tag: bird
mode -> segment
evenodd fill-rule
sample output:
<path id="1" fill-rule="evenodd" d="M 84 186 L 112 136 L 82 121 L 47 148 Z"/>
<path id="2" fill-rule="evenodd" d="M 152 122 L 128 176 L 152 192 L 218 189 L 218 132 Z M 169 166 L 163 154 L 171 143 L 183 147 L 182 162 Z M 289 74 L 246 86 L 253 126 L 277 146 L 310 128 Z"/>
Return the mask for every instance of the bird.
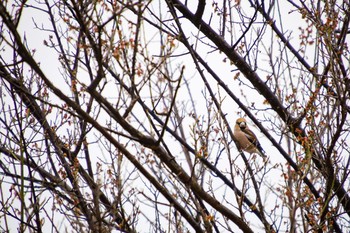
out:
<path id="1" fill-rule="evenodd" d="M 261 146 L 256 136 L 249 128 L 247 124 L 247 121 L 243 118 L 238 118 L 235 125 L 234 130 L 234 136 L 236 139 L 240 148 L 241 149 L 251 154 L 255 154 L 254 153 L 258 154 L 263 157 L 266 158 L 266 156 L 265 152 Z"/>

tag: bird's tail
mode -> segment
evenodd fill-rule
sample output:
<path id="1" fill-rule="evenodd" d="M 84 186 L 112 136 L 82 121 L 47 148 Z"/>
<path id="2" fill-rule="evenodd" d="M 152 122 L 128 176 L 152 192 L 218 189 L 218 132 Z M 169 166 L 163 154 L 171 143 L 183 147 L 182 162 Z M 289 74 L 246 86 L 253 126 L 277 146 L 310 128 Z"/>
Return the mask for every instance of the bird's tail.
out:
<path id="1" fill-rule="evenodd" d="M 262 148 L 260 144 L 258 144 L 257 147 L 257 151 L 259 155 L 265 158 L 267 157 L 266 153 L 263 148 Z"/>

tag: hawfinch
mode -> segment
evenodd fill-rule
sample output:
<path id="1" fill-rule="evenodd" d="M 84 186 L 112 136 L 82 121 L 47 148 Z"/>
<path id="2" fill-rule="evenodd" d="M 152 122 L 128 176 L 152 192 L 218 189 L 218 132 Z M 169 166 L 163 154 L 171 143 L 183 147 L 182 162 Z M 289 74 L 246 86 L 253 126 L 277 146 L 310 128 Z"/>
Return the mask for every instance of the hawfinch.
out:
<path id="1" fill-rule="evenodd" d="M 235 125 L 234 130 L 234 135 L 241 149 L 251 154 L 256 153 L 263 157 L 267 157 L 266 156 L 256 136 L 249 128 L 245 119 L 243 118 L 238 118 Z"/>

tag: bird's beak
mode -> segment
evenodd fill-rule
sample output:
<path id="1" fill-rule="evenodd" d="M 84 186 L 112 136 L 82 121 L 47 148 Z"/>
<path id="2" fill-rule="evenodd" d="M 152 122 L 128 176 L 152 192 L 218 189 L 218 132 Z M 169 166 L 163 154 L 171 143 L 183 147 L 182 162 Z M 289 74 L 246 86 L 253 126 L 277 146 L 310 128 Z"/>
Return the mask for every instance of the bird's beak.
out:
<path id="1" fill-rule="evenodd" d="M 239 127 L 242 129 L 246 128 L 246 123 L 245 122 L 241 122 L 240 124 L 239 122 Z"/>

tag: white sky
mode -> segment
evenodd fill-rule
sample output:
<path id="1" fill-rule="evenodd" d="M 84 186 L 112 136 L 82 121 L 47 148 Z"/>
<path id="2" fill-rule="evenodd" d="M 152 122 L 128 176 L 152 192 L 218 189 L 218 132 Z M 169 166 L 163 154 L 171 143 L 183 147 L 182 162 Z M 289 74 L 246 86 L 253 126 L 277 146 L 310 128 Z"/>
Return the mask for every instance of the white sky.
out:
<path id="1" fill-rule="evenodd" d="M 43 46 L 43 41 L 49 39 L 50 32 L 45 33 L 36 29 L 33 21 L 33 17 L 38 26 L 49 26 L 47 15 L 41 12 L 28 9 L 25 9 L 22 18 L 19 29 L 25 37 L 29 48 L 36 50 L 35 55 L 36 60 L 40 63 L 43 70 L 53 80 L 60 80 L 63 89 L 68 88 L 63 82 L 58 56 L 51 50 Z M 233 79 L 235 72 L 231 72 L 236 68 L 229 65 L 229 62 L 223 63 L 224 55 L 210 51 L 213 50 L 198 42 L 197 50 L 208 62 L 220 77 L 225 77 L 225 81 L 236 93 L 242 90 L 247 93 L 248 105 L 254 100 L 256 107 L 266 107 L 262 104 L 264 99 L 254 90 L 242 86 L 238 86 L 238 82 Z M 190 80 L 191 93 L 195 99 L 197 110 L 199 115 L 205 115 L 207 111 L 205 99 L 203 97 L 203 85 L 190 57 L 186 56 L 173 59 L 172 68 L 182 64 L 186 64 L 185 78 Z M 274 187 L 278 187 L 283 181 L 280 168 L 284 166 L 285 162 L 269 142 L 255 126 L 251 127 L 259 139 L 270 159 L 267 169 L 272 169 L 264 179 L 265 183 Z M 287 5 L 281 7 L 283 11 L 283 27 L 287 34 L 291 33 L 291 41 L 297 45 L 299 32 L 298 28 L 303 22 L 298 17 L 298 13 L 289 13 L 288 9 L 289 5 L 284 1 L 279 3 Z M 228 119 L 233 124 L 238 115 L 243 116 L 242 112 L 233 101 L 225 97 L 225 93 L 212 81 L 212 88 L 224 99 L 222 108 Z M 266 204 L 267 209 L 274 207 L 275 203 L 270 203 L 270 199 L 275 200 L 276 196 L 265 188 L 261 190 L 262 197 Z M 218 199 L 224 201 L 224 197 L 220 198 L 220 194 L 225 195 L 232 193 L 224 188 L 221 182 L 216 182 L 214 178 L 213 188 L 218 190 L 217 194 Z M 149 48 L 149 51 L 158 55 L 156 51 L 158 51 L 157 36 L 153 37 L 156 32 L 145 25 L 145 33 L 148 33 L 155 40 L 154 44 L 155 48 Z M 218 165 L 222 171 L 230 171 L 229 164 L 226 157 L 222 155 Z M 272 119 L 275 117 L 272 112 L 259 112 L 257 116 L 260 119 Z M 187 35 L 191 37 L 195 31 L 192 26 L 184 21 L 181 22 L 184 29 L 188 29 Z M 207 2 L 204 19 L 207 23 L 211 17 L 211 3 Z M 262 232 L 260 222 L 255 224 L 255 217 L 252 217 L 251 224 L 256 227 L 256 232 Z M 185 117 L 183 124 L 190 126 L 194 123 L 190 117 Z M 184 97 L 183 102 L 188 103 L 187 94 L 185 88 L 179 94 Z M 101 154 L 103 158 L 109 160 L 108 155 L 100 152 L 100 148 L 96 147 L 96 154 Z M 9 217 L 11 230 L 16 231 L 17 225 Z M 11 55 L 9 49 L 0 56 L 6 57 L 11 61 Z M 174 54 L 180 54 L 185 51 L 181 45 Z M 141 188 L 144 184 L 139 181 L 135 181 L 134 186 Z M 211 23 L 215 29 L 217 23 L 214 15 Z M 239 158 L 236 165 L 244 167 L 243 161 Z M 232 152 L 236 157 L 235 145 L 231 142 Z M 265 46 L 269 46 L 271 40 L 266 36 Z M 241 180 L 237 179 L 235 181 L 238 187 L 243 184 Z M 110 99 L 117 95 L 111 88 Z M 152 208 L 149 208 L 149 219 L 154 213 Z M 278 48 L 279 42 L 274 40 L 274 49 Z M 246 194 L 254 200 L 254 192 Z M 242 8 L 245 9 L 252 9 L 243 5 L 246 2 L 242 1 Z M 100 160 L 93 156 L 93 164 Z M 45 229 L 50 230 L 50 225 L 45 223 Z M 150 229 L 143 229 L 139 228 L 140 232 L 146 232 Z M 258 71 L 263 78 L 264 76 L 263 71 Z M 261 163 L 261 159 L 257 158 L 257 163 Z M 267 62 L 262 59 L 259 64 Z M 194 36 L 191 42 L 196 43 Z M 273 126 L 266 124 L 267 129 Z M 34 1 L 29 1 L 30 4 L 35 4 Z M 91 136 L 90 141 L 96 140 Z M 128 171 L 132 170 L 132 166 L 129 163 L 130 169 Z M 241 36 L 238 29 L 237 36 Z M 206 73 L 208 80 L 211 77 Z M 105 95 L 108 96 L 108 91 L 105 91 Z M 56 217 L 57 222 L 62 220 Z M 0 222 L 1 227 L 5 222 Z M 7 189 L 6 184 L 2 188 Z M 61 230 L 68 226 L 66 224 Z M 263 53 L 264 48 L 260 47 Z M 275 56 L 280 56 L 276 52 Z M 310 54 L 311 59 L 314 54 Z M 189 104 L 187 108 L 192 108 Z M 167 140 L 171 141 L 173 139 L 169 138 Z M 156 6 L 157 1 L 153 2 Z M 64 134 L 64 128 L 61 133 Z M 242 81 L 244 79 L 241 74 Z M 244 102 L 244 98 L 240 99 Z M 142 208 L 148 208 L 144 206 Z"/>

